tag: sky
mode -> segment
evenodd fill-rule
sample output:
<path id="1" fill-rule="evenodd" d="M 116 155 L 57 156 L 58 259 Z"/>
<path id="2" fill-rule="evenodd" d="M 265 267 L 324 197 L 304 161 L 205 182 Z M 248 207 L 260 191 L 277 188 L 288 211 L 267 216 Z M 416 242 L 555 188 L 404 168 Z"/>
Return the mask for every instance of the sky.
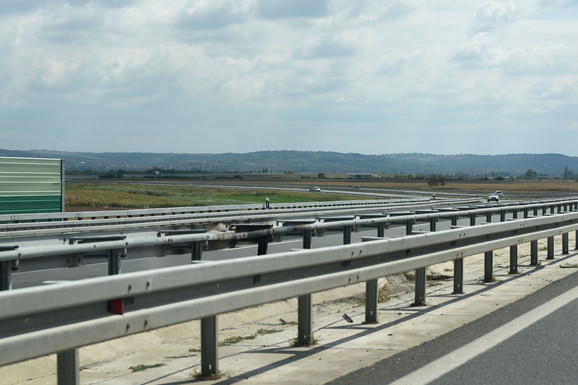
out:
<path id="1" fill-rule="evenodd" d="M 235 153 L 275 150 L 329 151 L 368 154 L 414 153 L 457 154 L 558 153 L 578 157 L 578 0 L 461 1 L 455 0 L 205 0 L 1 0 L 0 9 L 0 148 L 15 150 L 39 149 L 90 152 Z"/>

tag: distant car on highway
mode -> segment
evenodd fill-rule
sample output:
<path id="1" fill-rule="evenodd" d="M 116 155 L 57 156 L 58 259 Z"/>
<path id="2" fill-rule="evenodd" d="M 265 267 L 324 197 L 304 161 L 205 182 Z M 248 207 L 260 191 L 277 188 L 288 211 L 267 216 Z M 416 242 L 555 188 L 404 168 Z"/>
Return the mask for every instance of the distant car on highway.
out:
<path id="1" fill-rule="evenodd" d="M 360 186 L 359 185 L 355 185 L 354 184 L 353 189 L 360 189 Z"/>
<path id="2" fill-rule="evenodd" d="M 311 187 L 309 190 L 309 191 L 314 192 L 321 192 L 321 189 L 318 187 Z"/>
<path id="3" fill-rule="evenodd" d="M 497 191 L 496 192 L 495 190 L 494 195 L 497 195 L 499 197 L 503 196 L 503 192 L 499 190 Z"/>
<path id="4" fill-rule="evenodd" d="M 494 194 L 489 194 L 487 198 L 487 202 L 499 202 L 499 196 L 497 194 L 493 193 Z"/>

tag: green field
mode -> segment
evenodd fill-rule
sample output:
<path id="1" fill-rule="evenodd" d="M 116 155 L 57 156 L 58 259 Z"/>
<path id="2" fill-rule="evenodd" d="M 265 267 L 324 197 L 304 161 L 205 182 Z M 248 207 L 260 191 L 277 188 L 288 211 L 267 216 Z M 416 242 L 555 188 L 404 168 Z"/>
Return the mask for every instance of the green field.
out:
<path id="1" fill-rule="evenodd" d="M 351 195 L 285 191 L 271 188 L 275 186 L 289 185 L 307 189 L 313 186 L 339 188 L 346 191 L 357 185 L 360 191 L 367 189 L 390 189 L 434 192 L 440 196 L 446 193 L 463 193 L 484 195 L 497 190 L 502 190 L 507 197 L 528 195 L 528 200 L 532 196 L 561 196 L 578 195 L 578 184 L 574 181 L 550 179 L 536 180 L 520 180 L 516 179 L 481 181 L 447 181 L 444 186 L 429 187 L 425 180 L 346 180 L 338 178 L 310 179 L 271 178 L 265 181 L 261 178 L 253 181 L 244 180 L 245 186 L 229 187 L 236 182 L 229 180 L 225 181 L 211 180 L 211 184 L 222 184 L 224 187 L 210 187 L 195 186 L 193 182 L 184 180 L 159 182 L 141 181 L 101 181 L 92 183 L 84 182 L 68 182 L 66 186 L 65 201 L 66 211 L 79 211 L 121 209 L 130 209 L 243 204 L 264 204 L 265 197 L 269 197 L 271 204 L 362 199 Z M 260 185 L 267 188 L 255 188 Z"/>
<path id="2" fill-rule="evenodd" d="M 214 188 L 181 186 L 177 183 L 173 185 L 140 184 L 124 183 L 86 183 L 68 182 L 66 188 L 65 201 L 66 211 L 154 208 L 196 206 L 251 204 L 265 204 L 265 197 L 269 197 L 271 204 L 280 203 L 290 203 L 320 201 L 350 200 L 352 197 L 336 194 L 322 194 L 311 192 L 296 192 L 276 190 L 237 188 Z"/>

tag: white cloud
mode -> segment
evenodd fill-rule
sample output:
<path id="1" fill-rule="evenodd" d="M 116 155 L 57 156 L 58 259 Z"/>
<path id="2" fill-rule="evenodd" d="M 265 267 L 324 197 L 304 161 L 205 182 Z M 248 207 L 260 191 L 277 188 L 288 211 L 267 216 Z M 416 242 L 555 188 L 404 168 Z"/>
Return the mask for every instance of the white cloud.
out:
<path id="1" fill-rule="evenodd" d="M 370 153 L 451 151 L 458 145 L 461 152 L 486 153 L 503 150 L 477 139 L 489 125 L 514 134 L 526 128 L 551 131 L 555 121 L 561 131 L 574 127 L 578 60 L 578 44 L 573 37 L 578 16 L 572 2 L 501 2 L 467 3 L 439 0 L 425 4 L 417 1 L 386 3 L 376 0 L 354 1 L 176 0 L 169 5 L 158 0 L 108 1 L 50 1 L 44 2 L 3 2 L 0 6 L 0 49 L 3 53 L 0 70 L 0 147 L 18 148 L 35 147 L 90 151 L 115 151 L 238 152 L 286 148 Z M 563 151 L 529 135 L 527 152 L 578 152 L 569 146 Z"/>
<path id="2" fill-rule="evenodd" d="M 257 0 L 257 9 L 260 16 L 266 18 L 316 18 L 325 16 L 328 10 L 329 0 L 294 0 L 290 1 L 278 0 Z"/>

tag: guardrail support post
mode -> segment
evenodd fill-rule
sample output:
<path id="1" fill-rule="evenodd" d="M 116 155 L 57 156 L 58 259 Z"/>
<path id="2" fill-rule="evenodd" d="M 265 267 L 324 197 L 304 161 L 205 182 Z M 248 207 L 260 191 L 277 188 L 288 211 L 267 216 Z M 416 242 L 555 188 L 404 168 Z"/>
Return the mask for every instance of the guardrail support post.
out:
<path id="1" fill-rule="evenodd" d="M 569 254 L 569 234 L 567 233 L 563 233 L 562 236 L 562 254 Z"/>
<path id="2" fill-rule="evenodd" d="M 493 281 L 493 251 L 486 251 L 484 254 L 484 282 L 488 283 Z"/>
<path id="3" fill-rule="evenodd" d="M 266 236 L 262 237 L 260 237 L 258 241 L 258 255 L 265 255 L 267 254 L 268 246 L 268 237 Z"/>
<path id="4" fill-rule="evenodd" d="M 366 293 L 365 316 L 365 323 L 369 324 L 372 323 L 378 323 L 378 312 L 377 308 L 378 306 L 379 296 L 378 279 L 373 279 L 366 282 Z M 378 237 L 385 237 L 385 223 L 378 223 L 378 232 L 377 230 Z"/>
<path id="5" fill-rule="evenodd" d="M 547 238 L 547 259 L 550 260 L 554 259 L 554 237 L 552 236 Z"/>
<path id="6" fill-rule="evenodd" d="M 385 232 L 386 224 L 383 222 L 379 222 L 377 226 L 377 236 L 379 237 L 383 237 L 385 236 Z"/>
<path id="7" fill-rule="evenodd" d="M 578 230 L 576 230 L 575 235 L 575 249 L 578 250 Z"/>
<path id="8" fill-rule="evenodd" d="M 513 245 L 511 246 L 510 247 L 510 269 L 509 274 L 517 274 L 518 272 L 518 259 L 517 261 L 518 255 L 518 247 L 517 245 Z"/>
<path id="9" fill-rule="evenodd" d="M 110 250 L 109 252 L 108 263 L 108 275 L 116 275 L 121 273 L 121 258 L 123 254 L 123 250 Z"/>
<path id="10" fill-rule="evenodd" d="M 202 257 L 202 246 L 203 246 L 202 242 L 198 241 L 194 242 L 192 242 L 191 249 L 191 261 L 200 261 Z"/>
<path id="11" fill-rule="evenodd" d="M 311 294 L 309 294 L 298 297 L 298 333 L 296 343 L 298 345 L 309 345 L 313 342 L 312 319 L 312 298 Z M 312 243 L 312 230 L 305 230 L 303 234 L 303 249 L 311 249 Z"/>
<path id="12" fill-rule="evenodd" d="M 350 226 L 344 226 L 343 229 L 343 244 L 349 244 L 351 243 L 351 239 L 352 227 Z"/>
<path id="13" fill-rule="evenodd" d="M 311 294 L 307 295 L 301 296 L 298 299 L 298 328 L 297 345 L 303 346 L 304 345 L 311 345 L 313 341 L 312 322 L 312 307 Z"/>
<path id="14" fill-rule="evenodd" d="M 530 242 L 531 250 L 531 263 L 529 263 L 533 266 L 537 266 L 538 264 L 538 241 L 536 240 Z"/>
<path id="15" fill-rule="evenodd" d="M 218 350 L 218 321 L 217 316 L 213 316 L 201 319 L 201 377 L 215 376 L 219 373 Z"/>
<path id="16" fill-rule="evenodd" d="M 0 261 L 0 291 L 9 290 L 12 288 L 12 262 L 10 261 Z"/>
<path id="17" fill-rule="evenodd" d="M 366 282 L 366 294 L 365 317 L 365 323 L 377 323 L 378 321 L 377 306 L 378 308 L 378 279 L 373 279 Z"/>
<path id="18" fill-rule="evenodd" d="M 57 354 L 57 383 L 60 385 L 80 385 L 79 372 L 79 357 L 77 349 L 73 349 L 68 351 L 62 352 Z"/>
<path id="19" fill-rule="evenodd" d="M 416 282 L 415 285 L 415 299 L 414 306 L 425 306 L 426 302 L 426 267 L 420 268 L 415 270 L 415 278 Z"/>
<path id="20" fill-rule="evenodd" d="M 425 306 L 426 302 L 426 268 L 415 269 L 415 297 L 414 306 Z M 412 235 L 414 220 L 407 220 L 406 225 L 406 235 Z"/>
<path id="21" fill-rule="evenodd" d="M 412 220 L 407 220 L 406 223 L 406 235 L 410 235 L 412 234 L 414 221 Z"/>
<path id="22" fill-rule="evenodd" d="M 303 233 L 303 249 L 311 249 L 312 245 L 312 237 L 313 231 L 311 230 L 304 230 Z"/>
<path id="23" fill-rule="evenodd" d="M 453 281 L 454 285 L 454 289 L 453 294 L 463 294 L 463 275 L 464 263 L 463 258 L 459 258 L 459 259 L 454 260 L 454 279 Z"/>

